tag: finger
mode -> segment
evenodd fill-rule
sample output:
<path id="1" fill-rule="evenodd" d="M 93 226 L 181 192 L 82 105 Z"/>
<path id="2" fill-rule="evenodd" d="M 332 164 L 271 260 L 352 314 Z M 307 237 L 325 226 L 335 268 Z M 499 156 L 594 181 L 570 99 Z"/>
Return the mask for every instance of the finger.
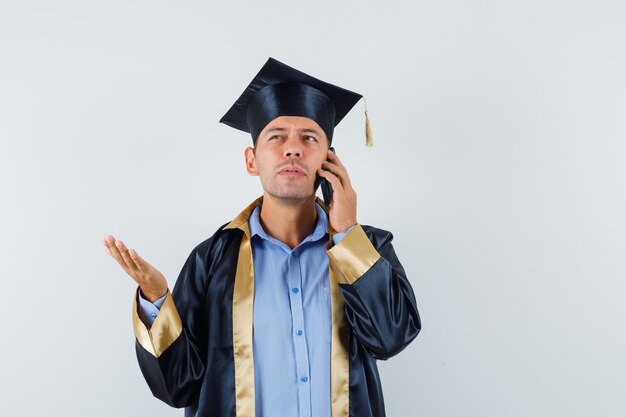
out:
<path id="1" fill-rule="evenodd" d="M 138 269 L 136 265 L 129 255 L 128 250 L 124 243 L 120 240 L 116 240 L 116 245 L 119 250 L 122 257 L 127 266 L 132 270 L 134 270 Z"/>
<path id="2" fill-rule="evenodd" d="M 318 175 L 319 175 L 329 181 L 335 193 L 336 192 L 338 191 L 341 192 L 343 191 L 343 186 L 339 178 L 331 172 L 325 170 L 320 168 L 319 170 L 318 168 Z"/>
<path id="3" fill-rule="evenodd" d="M 341 177 L 345 178 L 344 186 L 350 187 L 351 189 L 351 183 L 349 175 L 347 170 L 345 166 L 339 157 L 334 153 L 330 151 L 328 153 L 330 162 L 338 166 L 341 171 Z"/>
<path id="4" fill-rule="evenodd" d="M 129 249 L 129 253 L 130 257 L 140 271 L 144 271 L 148 268 L 149 264 L 142 258 L 140 257 L 134 249 Z"/>
<path id="5" fill-rule="evenodd" d="M 322 167 L 324 170 L 329 171 L 333 174 L 340 179 L 343 187 L 349 189 L 351 188 L 351 183 L 347 172 L 344 167 L 328 161 L 324 161 Z"/>
<path id="6" fill-rule="evenodd" d="M 345 166 L 344 165 L 340 158 L 333 152 L 329 150 L 328 153 L 328 157 L 327 159 L 331 162 L 339 166 L 345 170 Z"/>
<path id="7" fill-rule="evenodd" d="M 107 249 L 109 253 L 120 265 L 127 273 L 128 271 L 128 267 L 123 258 L 119 250 L 115 244 L 115 239 L 113 238 L 107 240 Z"/>
<path id="8" fill-rule="evenodd" d="M 120 250 L 118 246 L 117 245 L 117 241 L 113 241 L 109 246 L 108 248 L 112 254 L 112 255 L 124 269 L 128 269 L 128 266 L 124 260 Z"/>
<path id="9" fill-rule="evenodd" d="M 329 171 L 337 176 L 341 175 L 342 170 L 340 166 L 331 162 L 327 161 L 323 161 L 322 166 L 323 170 Z"/>
<path id="10" fill-rule="evenodd" d="M 107 248 L 111 246 L 115 241 L 115 239 L 113 236 L 109 235 L 108 235 L 103 238 L 103 243 Z"/>

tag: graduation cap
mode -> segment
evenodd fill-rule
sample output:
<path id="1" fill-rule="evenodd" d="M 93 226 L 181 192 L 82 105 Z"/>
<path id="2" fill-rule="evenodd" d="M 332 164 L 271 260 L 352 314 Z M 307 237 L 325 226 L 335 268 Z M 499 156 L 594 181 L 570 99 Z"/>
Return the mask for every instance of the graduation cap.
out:
<path id="1" fill-rule="evenodd" d="M 250 133 L 255 144 L 259 135 L 266 125 L 279 116 L 302 116 L 313 120 L 323 129 L 330 143 L 332 139 L 334 128 L 360 99 L 362 95 L 322 81 L 278 61 L 270 57 L 242 94 L 222 118 L 220 122 L 242 131 Z M 366 109 L 366 145 L 372 145 L 371 132 Z"/>

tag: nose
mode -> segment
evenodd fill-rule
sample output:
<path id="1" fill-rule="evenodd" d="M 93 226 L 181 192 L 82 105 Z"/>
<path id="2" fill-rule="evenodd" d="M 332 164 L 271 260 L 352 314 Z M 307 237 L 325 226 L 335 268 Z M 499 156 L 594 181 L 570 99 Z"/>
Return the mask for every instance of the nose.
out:
<path id="1" fill-rule="evenodd" d="M 299 151 L 295 151 L 291 152 L 292 151 L 286 151 L 285 154 L 286 157 L 293 157 L 300 158 L 301 157 L 301 153 Z"/>
<path id="2" fill-rule="evenodd" d="M 302 158 L 302 145 L 300 141 L 297 137 L 291 135 L 285 143 L 283 151 L 285 157 L 290 158 Z"/>

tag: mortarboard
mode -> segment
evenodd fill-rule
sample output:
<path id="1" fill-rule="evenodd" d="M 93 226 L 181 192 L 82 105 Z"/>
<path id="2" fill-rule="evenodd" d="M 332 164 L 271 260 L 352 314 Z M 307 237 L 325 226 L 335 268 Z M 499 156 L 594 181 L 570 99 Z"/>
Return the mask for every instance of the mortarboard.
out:
<path id="1" fill-rule="evenodd" d="M 331 143 L 334 128 L 360 99 L 362 95 L 328 83 L 313 77 L 270 57 L 238 99 L 219 121 L 224 124 L 251 134 L 254 142 L 267 124 L 279 116 L 300 116 L 309 118 L 315 121 L 322 129 Z M 366 130 L 367 142 L 371 145 L 371 133 L 366 109 Z"/>

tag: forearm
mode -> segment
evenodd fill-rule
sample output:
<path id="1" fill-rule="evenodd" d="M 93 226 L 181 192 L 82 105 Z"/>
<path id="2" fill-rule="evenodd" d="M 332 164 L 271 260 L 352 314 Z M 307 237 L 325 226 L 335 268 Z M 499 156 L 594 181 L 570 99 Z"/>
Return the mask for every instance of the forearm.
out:
<path id="1" fill-rule="evenodd" d="M 180 407 L 186 406 L 195 396 L 200 385 L 205 367 L 205 353 L 206 347 L 201 334 L 206 328 L 207 313 L 206 308 L 206 295 L 202 290 L 201 281 L 206 278 L 207 274 L 196 253 L 192 251 L 179 275 L 173 293 L 167 292 L 163 299 L 156 317 L 140 317 L 145 312 L 140 308 L 142 301 L 138 290 L 136 295 L 133 310 L 133 323 L 135 335 L 137 340 L 136 347 L 137 356 L 141 370 L 151 390 L 156 397 L 173 406 Z M 142 302 L 156 308 L 147 301 Z"/>
<path id="2" fill-rule="evenodd" d="M 412 288 L 391 244 L 392 236 L 389 232 L 371 229 L 368 235 L 359 225 L 338 245 L 329 250 L 329 257 L 346 304 L 346 318 L 356 338 L 373 357 L 385 359 L 396 354 L 409 344 L 417 335 L 422 328 Z"/>

